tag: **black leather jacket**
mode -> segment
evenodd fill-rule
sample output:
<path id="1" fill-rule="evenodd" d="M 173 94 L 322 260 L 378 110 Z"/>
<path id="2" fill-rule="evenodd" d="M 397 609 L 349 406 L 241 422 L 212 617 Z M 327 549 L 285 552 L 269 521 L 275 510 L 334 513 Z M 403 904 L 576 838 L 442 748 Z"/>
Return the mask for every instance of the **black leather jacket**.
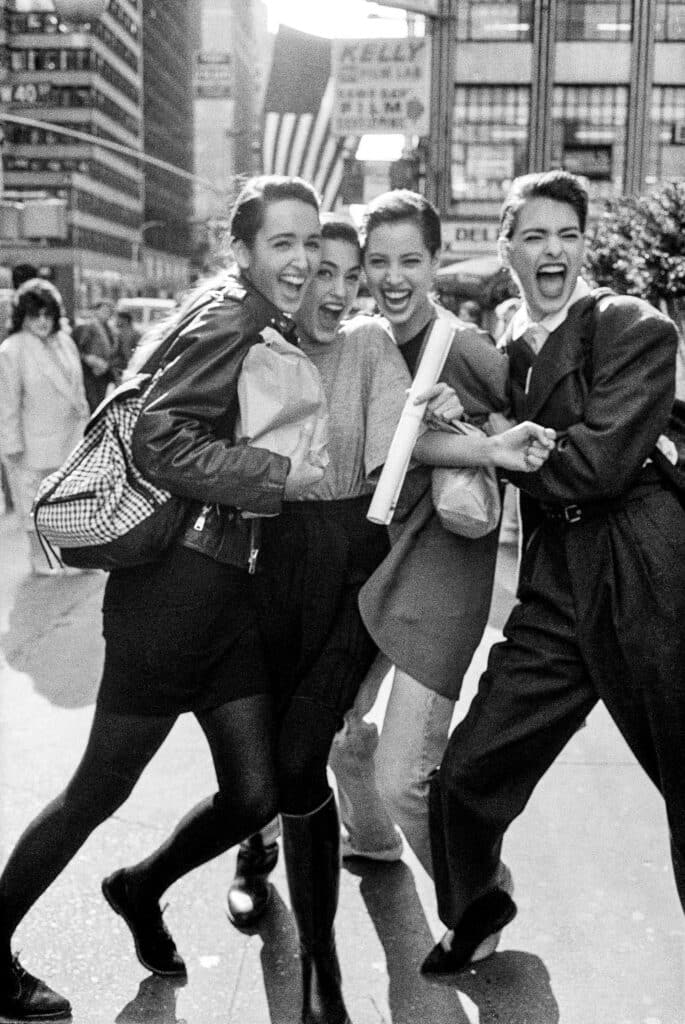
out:
<path id="1" fill-rule="evenodd" d="M 238 409 L 237 384 L 242 362 L 249 348 L 259 341 L 259 333 L 267 324 L 284 334 L 292 331 L 292 322 L 242 277 L 229 273 L 213 290 L 209 301 L 178 337 L 167 356 L 168 366 L 148 397 L 135 427 L 132 441 L 134 461 L 149 480 L 177 495 L 193 499 L 180 542 L 217 560 L 247 568 L 254 543 L 254 524 L 239 515 L 238 510 L 268 516 L 280 512 L 290 460 L 267 450 L 233 442 Z"/>

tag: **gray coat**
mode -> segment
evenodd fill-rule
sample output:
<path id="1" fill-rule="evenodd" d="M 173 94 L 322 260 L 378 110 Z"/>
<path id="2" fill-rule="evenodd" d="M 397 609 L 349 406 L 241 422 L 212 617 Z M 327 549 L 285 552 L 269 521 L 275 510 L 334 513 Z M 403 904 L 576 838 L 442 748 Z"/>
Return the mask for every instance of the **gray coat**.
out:
<path id="1" fill-rule="evenodd" d="M 457 699 L 465 672 L 480 641 L 488 619 L 497 553 L 498 529 L 475 541 L 444 531 L 433 509 L 430 491 L 430 474 L 426 471 L 424 493 L 403 525 L 390 527 L 394 544 L 388 556 L 362 589 L 359 603 L 363 621 L 380 650 L 404 671 L 431 690 L 449 698 Z M 508 361 L 484 332 L 466 325 L 441 309 L 435 315 L 449 315 L 457 330 L 441 379 L 451 385 L 459 396 L 468 419 L 480 425 L 485 423 L 490 412 L 508 412 Z"/>

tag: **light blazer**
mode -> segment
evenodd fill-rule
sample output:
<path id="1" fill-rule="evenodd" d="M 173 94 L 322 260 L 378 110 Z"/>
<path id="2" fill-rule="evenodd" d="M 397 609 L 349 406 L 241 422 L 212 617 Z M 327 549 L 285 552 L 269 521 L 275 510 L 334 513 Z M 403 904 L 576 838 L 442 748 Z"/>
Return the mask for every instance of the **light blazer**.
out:
<path id="1" fill-rule="evenodd" d="M 60 332 L 45 342 L 26 331 L 20 331 L 9 336 L 0 346 L 0 455 L 21 455 L 25 466 L 35 470 L 50 470 L 59 466 L 81 438 L 89 415 L 85 394 L 79 354 L 73 341 L 65 332 Z"/>

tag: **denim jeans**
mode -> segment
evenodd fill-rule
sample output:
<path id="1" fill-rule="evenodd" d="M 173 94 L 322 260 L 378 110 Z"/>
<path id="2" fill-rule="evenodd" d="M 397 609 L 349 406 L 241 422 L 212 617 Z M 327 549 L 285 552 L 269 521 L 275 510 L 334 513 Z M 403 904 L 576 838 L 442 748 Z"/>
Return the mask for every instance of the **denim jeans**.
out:
<path id="1" fill-rule="evenodd" d="M 429 833 L 428 806 L 429 781 L 431 774 L 440 764 L 447 742 L 455 701 L 436 694 L 396 668 L 379 740 L 375 725 L 363 721 L 363 717 L 373 705 L 383 678 L 377 663 L 362 686 L 352 711 L 347 716 L 345 729 L 336 736 L 330 763 L 338 784 L 342 819 L 355 849 L 366 850 L 390 849 L 398 844 L 394 824 L 398 825 L 418 859 L 431 877 L 433 873 Z"/>

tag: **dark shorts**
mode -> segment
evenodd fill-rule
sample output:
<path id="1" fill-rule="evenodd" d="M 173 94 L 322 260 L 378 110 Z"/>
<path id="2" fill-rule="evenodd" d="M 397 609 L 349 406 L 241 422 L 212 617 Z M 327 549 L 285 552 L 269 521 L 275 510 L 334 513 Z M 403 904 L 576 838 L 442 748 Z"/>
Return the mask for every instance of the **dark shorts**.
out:
<path id="1" fill-rule="evenodd" d="M 174 545 L 160 562 L 111 573 L 105 589 L 103 605 L 103 634 L 106 642 L 105 663 L 97 703 L 105 709 L 117 713 L 175 715 L 182 712 L 208 710 L 240 698 L 270 691 L 247 575 L 244 569 L 218 562 L 181 545 Z"/>
<path id="2" fill-rule="evenodd" d="M 369 496 L 344 500 L 286 503 L 280 516 L 263 520 L 259 570 L 253 578 L 260 626 L 269 669 L 273 679 L 277 709 L 282 714 L 293 698 L 308 700 L 341 717 L 352 704 L 377 651 L 364 626 L 358 610 L 358 595 L 361 587 L 389 551 L 387 530 L 366 520 Z"/>

